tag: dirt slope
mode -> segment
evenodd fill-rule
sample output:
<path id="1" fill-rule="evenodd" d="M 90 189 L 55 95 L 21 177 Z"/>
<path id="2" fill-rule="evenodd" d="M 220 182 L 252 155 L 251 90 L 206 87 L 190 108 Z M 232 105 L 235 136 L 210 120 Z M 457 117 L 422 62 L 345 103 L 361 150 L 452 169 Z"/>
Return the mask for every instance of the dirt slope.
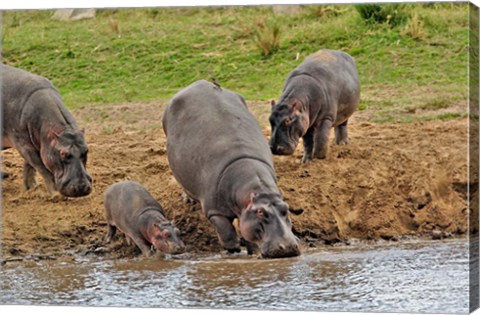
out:
<path id="1" fill-rule="evenodd" d="M 293 156 L 274 157 L 279 186 L 292 209 L 304 209 L 300 215 L 291 215 L 295 233 L 300 236 L 305 246 L 355 239 L 395 239 L 408 235 L 437 238 L 467 233 L 467 119 L 406 124 L 378 124 L 366 122 L 359 111 L 350 122 L 351 145 L 335 146 L 331 144 L 327 159 L 304 165 L 300 165 L 301 144 Z M 167 217 L 176 221 L 189 251 L 221 251 L 213 228 L 207 220 L 198 205 L 189 205 L 183 202 L 180 188 L 172 176 L 166 157 L 166 141 L 160 122 L 163 106 L 146 103 L 80 109 L 73 112 L 80 124 L 86 128 L 90 151 L 88 169 L 94 180 L 94 191 L 89 197 L 70 199 L 48 196 L 39 176 L 39 185 L 32 191 L 22 192 L 22 160 L 16 151 L 8 150 L 2 152 L 2 168 L 11 175 L 3 181 L 3 244 L 2 253 L 4 257 L 64 257 L 76 253 L 104 255 L 111 257 L 126 257 L 135 255 L 139 252 L 126 245 L 122 236 L 110 245 L 104 245 L 102 241 L 107 229 L 103 211 L 103 193 L 110 184 L 126 179 L 139 181 L 160 201 L 167 213 Z M 250 102 L 250 108 L 261 122 L 265 135 L 269 137 L 268 119 L 268 102 Z"/>

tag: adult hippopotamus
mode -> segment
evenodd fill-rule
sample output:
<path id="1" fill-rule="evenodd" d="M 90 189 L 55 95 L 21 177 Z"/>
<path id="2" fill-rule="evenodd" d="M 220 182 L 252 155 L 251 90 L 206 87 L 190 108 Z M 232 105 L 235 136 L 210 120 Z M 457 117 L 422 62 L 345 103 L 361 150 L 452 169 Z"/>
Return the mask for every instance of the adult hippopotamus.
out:
<path id="1" fill-rule="evenodd" d="M 104 199 L 105 213 L 106 219 L 109 227 L 106 238 L 107 243 L 112 240 L 116 232 L 117 228 L 123 232 L 127 238 L 127 242 L 133 241 L 140 249 L 145 257 L 151 255 L 151 244 L 155 248 L 163 252 L 173 254 L 182 253 L 185 249 L 184 243 L 180 240 L 180 231 L 174 224 L 166 219 L 162 207 L 142 185 L 133 181 L 123 181 L 110 186 L 105 193 Z"/>
<path id="2" fill-rule="evenodd" d="M 353 58 L 344 52 L 331 50 L 321 50 L 309 56 L 295 69 L 288 76 L 281 96 L 277 104 L 272 100 L 272 109 L 270 117 L 271 131 L 270 147 L 273 154 L 282 155 L 292 155 L 301 137 L 303 138 L 304 154 L 302 161 L 304 163 L 308 162 L 315 158 L 322 159 L 326 157 L 331 127 L 335 127 L 335 144 L 345 144 L 349 142 L 348 138 L 347 127 L 348 120 L 355 110 L 359 102 L 360 96 L 360 84 L 355 64 Z"/>
<path id="3" fill-rule="evenodd" d="M 235 218 L 239 218 L 239 232 L 247 243 L 248 252 L 252 254 L 259 246 L 262 256 L 270 258 L 296 256 L 300 254 L 298 239 L 293 235 L 291 222 L 288 215 L 288 206 L 283 200 L 276 183 L 276 177 L 270 150 L 256 120 L 249 111 L 243 98 L 238 94 L 201 79 L 177 93 L 168 105 L 163 115 L 163 128 L 167 138 L 167 157 L 174 176 L 185 192 L 191 199 L 199 201 L 206 216 L 215 227 L 221 244 L 230 252 L 240 252 L 240 242 L 232 222 Z"/>
<path id="4" fill-rule="evenodd" d="M 4 64 L 0 64 L 1 98 L 3 114 L 2 137 L 2 149 L 14 147 L 24 159 L 24 175 L 23 179 L 25 190 L 29 189 L 36 185 L 35 172 L 38 171 L 43 177 L 50 193 L 57 191 L 67 197 L 78 197 L 88 195 L 92 189 L 92 179 L 86 169 L 88 147 L 85 141 L 83 132 L 79 128 L 73 117 L 64 104 L 59 93 L 48 79 Z"/>

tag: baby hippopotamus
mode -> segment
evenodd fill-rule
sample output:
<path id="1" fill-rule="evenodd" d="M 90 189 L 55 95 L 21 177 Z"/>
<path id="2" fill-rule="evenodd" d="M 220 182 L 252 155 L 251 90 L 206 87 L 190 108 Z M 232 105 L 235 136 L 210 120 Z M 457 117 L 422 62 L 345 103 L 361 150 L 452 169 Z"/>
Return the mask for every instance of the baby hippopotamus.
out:
<path id="1" fill-rule="evenodd" d="M 125 234 L 128 242 L 133 241 L 141 250 L 144 256 L 150 256 L 151 252 L 151 246 L 163 252 L 173 254 L 178 254 L 184 252 L 185 248 L 184 244 L 179 237 L 181 231 L 165 218 L 162 207 L 142 185 L 133 181 L 122 181 L 109 187 L 105 194 L 104 202 L 106 219 L 109 227 L 106 238 L 107 243 L 113 239 L 117 228 Z"/>

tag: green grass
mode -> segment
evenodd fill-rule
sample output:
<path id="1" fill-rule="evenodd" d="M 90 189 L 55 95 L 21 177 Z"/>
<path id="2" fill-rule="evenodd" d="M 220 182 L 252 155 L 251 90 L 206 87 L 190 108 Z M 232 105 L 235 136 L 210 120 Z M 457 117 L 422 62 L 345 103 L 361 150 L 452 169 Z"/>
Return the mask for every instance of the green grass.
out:
<path id="1" fill-rule="evenodd" d="M 97 11 L 96 19 L 67 22 L 51 20 L 52 11 L 8 11 L 3 13 L 3 62 L 50 78 L 59 89 L 67 105 L 71 108 L 96 104 L 120 103 L 162 99 L 168 99 L 182 88 L 199 79 L 216 79 L 222 86 L 240 93 L 248 100 L 267 100 L 279 97 L 286 77 L 306 56 L 322 48 L 338 49 L 350 53 L 356 60 L 362 84 L 362 109 L 377 112 L 386 111 L 382 115 L 386 118 L 399 107 L 415 107 L 439 99 L 447 99 L 453 103 L 468 99 L 468 4 L 447 4 L 410 4 L 405 6 L 417 20 L 413 23 L 393 27 L 385 23 L 366 23 L 352 5 L 307 6 L 300 15 L 286 16 L 275 16 L 271 8 L 266 6 L 244 7 L 108 9 Z M 270 54 L 264 57 L 254 39 L 259 25 L 275 19 L 279 27 L 279 46 Z"/>

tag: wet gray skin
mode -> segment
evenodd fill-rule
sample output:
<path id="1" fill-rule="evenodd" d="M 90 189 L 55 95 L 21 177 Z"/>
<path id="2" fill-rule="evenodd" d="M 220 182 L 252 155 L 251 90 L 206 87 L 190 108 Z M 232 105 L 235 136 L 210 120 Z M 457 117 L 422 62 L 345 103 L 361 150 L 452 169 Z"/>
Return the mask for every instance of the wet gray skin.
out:
<path id="1" fill-rule="evenodd" d="M 297 239 L 293 234 L 286 204 L 283 200 L 277 186 L 271 153 L 267 142 L 256 120 L 249 111 L 244 100 L 240 95 L 206 81 L 198 81 L 176 94 L 166 109 L 163 118 L 163 126 L 167 139 L 167 154 L 170 167 L 177 181 L 182 187 L 189 198 L 200 202 L 204 213 L 214 226 L 220 241 L 224 248 L 233 253 L 240 251 L 240 239 L 232 223 L 234 219 L 239 218 L 240 236 L 244 239 L 249 253 L 255 253 L 258 248 L 264 257 L 273 258 L 287 257 L 300 255 L 300 247 Z"/>
<path id="2" fill-rule="evenodd" d="M 50 193 L 57 191 L 66 197 L 79 197 L 87 195 L 92 191 L 92 179 L 86 169 L 88 147 L 85 141 L 83 130 L 80 130 L 75 120 L 64 104 L 57 90 L 46 78 L 18 69 L 6 65 L 0 64 L 2 103 L 3 114 L 2 137 L 2 149 L 15 148 L 24 159 L 24 188 L 28 190 L 36 185 L 35 175 L 38 171 L 44 179 Z"/>
<path id="3" fill-rule="evenodd" d="M 309 56 L 295 69 L 289 74 L 278 103 L 272 102 L 271 114 L 269 118 L 271 129 L 270 147 L 273 154 L 280 155 L 292 155 L 302 136 L 304 147 L 304 154 L 302 162 L 306 163 L 314 159 L 322 159 L 326 157 L 327 153 L 329 135 L 331 128 L 335 128 L 335 143 L 339 145 L 349 143 L 347 128 L 348 120 L 358 106 L 360 95 L 360 84 L 355 64 L 353 58 L 344 52 L 329 50 L 321 50 Z"/>
<path id="4" fill-rule="evenodd" d="M 134 243 L 142 252 L 144 256 L 150 256 L 152 247 L 162 252 L 172 254 L 178 254 L 185 251 L 185 246 L 183 242 L 180 238 L 180 231 L 174 224 L 166 219 L 164 212 L 161 206 L 145 188 L 139 183 L 131 181 L 122 181 L 109 187 L 105 193 L 104 203 L 105 209 L 105 215 L 109 228 L 106 237 L 106 243 L 110 242 L 115 235 L 117 228 L 125 234 L 129 243 Z"/>

